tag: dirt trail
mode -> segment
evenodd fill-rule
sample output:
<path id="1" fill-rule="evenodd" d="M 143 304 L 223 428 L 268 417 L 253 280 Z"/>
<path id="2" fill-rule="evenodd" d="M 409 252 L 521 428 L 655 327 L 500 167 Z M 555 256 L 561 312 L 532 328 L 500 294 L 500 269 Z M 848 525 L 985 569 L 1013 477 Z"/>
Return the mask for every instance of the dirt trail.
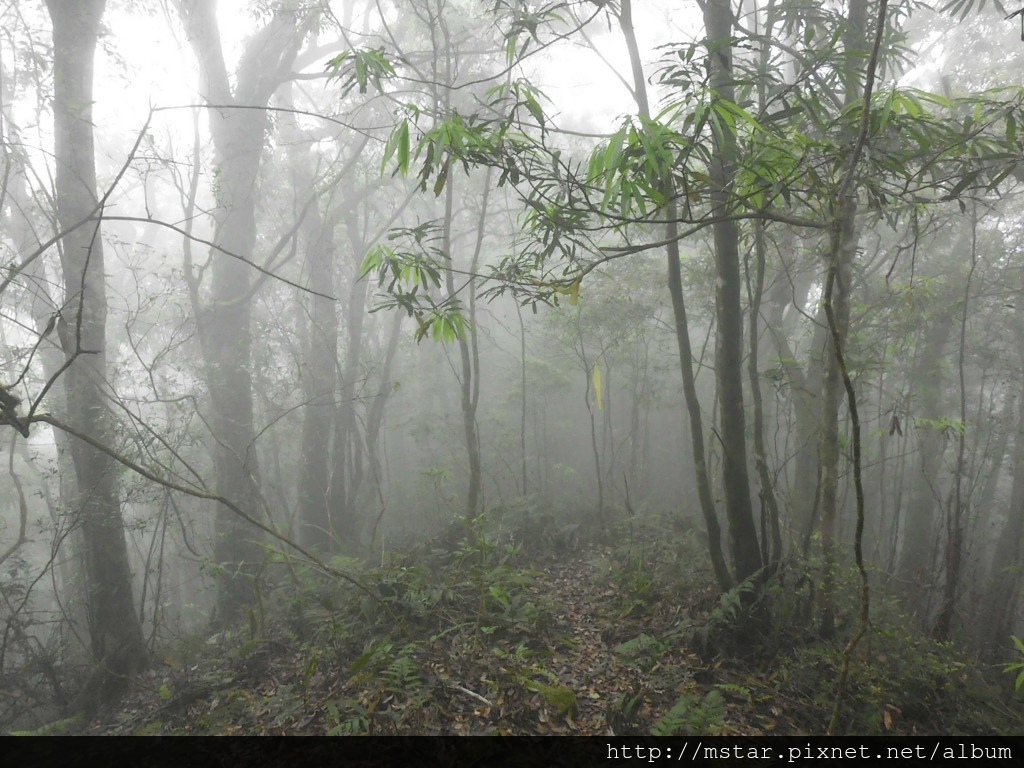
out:
<path id="1" fill-rule="evenodd" d="M 561 683 L 576 693 L 576 707 L 562 719 L 567 732 L 580 735 L 647 733 L 659 714 L 675 703 L 675 688 L 691 676 L 690 669 L 699 661 L 681 649 L 661 645 L 654 637 L 663 634 L 665 621 L 672 618 L 653 612 L 646 616 L 640 605 L 608 579 L 614 567 L 608 548 L 591 545 L 546 566 L 531 589 L 555 602 L 554 628 L 564 639 L 554 650 L 548 666 Z M 644 651 L 644 637 L 651 638 L 648 653 Z"/>
<path id="2" fill-rule="evenodd" d="M 249 644 L 246 651 L 204 643 L 209 652 L 186 666 L 159 665 L 142 676 L 118 710 L 85 727 L 86 733 L 301 734 L 350 733 L 396 734 L 619 735 L 646 734 L 678 698 L 677 690 L 689 681 L 699 661 L 663 639 L 675 619 L 665 612 L 672 599 L 649 605 L 629 592 L 608 548 L 592 544 L 529 566 L 535 578 L 509 602 L 535 605 L 534 619 L 481 622 L 476 599 L 445 604 L 441 612 L 449 629 L 438 630 L 435 620 L 413 622 L 383 638 L 370 625 L 348 650 L 302 642 L 280 630 Z M 372 661 L 361 661 L 369 649 L 376 649 Z"/>

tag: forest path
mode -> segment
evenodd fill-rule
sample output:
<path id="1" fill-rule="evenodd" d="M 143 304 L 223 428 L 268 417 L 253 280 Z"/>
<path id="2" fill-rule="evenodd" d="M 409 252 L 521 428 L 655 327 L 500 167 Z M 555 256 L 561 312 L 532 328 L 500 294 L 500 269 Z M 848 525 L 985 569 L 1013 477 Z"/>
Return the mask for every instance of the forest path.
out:
<path id="1" fill-rule="evenodd" d="M 611 548 L 591 543 L 559 559 L 541 564 L 530 590 L 552 604 L 552 634 L 560 640 L 552 649 L 546 665 L 561 685 L 575 693 L 575 706 L 559 710 L 557 697 L 537 696 L 539 732 L 567 733 L 576 735 L 647 734 L 657 718 L 677 701 L 678 691 L 693 683 L 693 673 L 702 667 L 700 660 L 669 638 L 680 617 L 677 611 L 666 612 L 643 569 L 635 562 L 616 562 Z"/>
<path id="2" fill-rule="evenodd" d="M 659 593 L 640 560 L 622 559 L 622 549 L 590 544 L 563 553 L 513 565 L 452 566 L 447 575 L 418 571 L 406 597 L 391 605 L 409 618 L 398 623 L 380 618 L 366 622 L 351 606 L 342 619 L 338 605 L 332 613 L 344 633 L 302 637 L 285 621 L 269 626 L 263 639 L 245 641 L 238 634 L 224 633 L 198 642 L 203 652 L 186 663 L 164 661 L 142 676 L 118 708 L 81 731 L 93 734 L 366 734 L 647 735 L 686 691 L 693 691 L 706 671 L 700 659 L 687 652 L 676 630 L 684 622 L 677 594 Z M 448 595 L 427 608 L 426 594 Z"/>
<path id="3" fill-rule="evenodd" d="M 519 552 L 481 558 L 473 549 L 445 553 L 430 568 L 410 559 L 368 574 L 381 594 L 390 594 L 387 612 L 360 593 L 332 589 L 317 581 L 320 593 L 292 589 L 262 627 L 242 627 L 168 646 L 119 703 L 89 724 L 56 722 L 39 733 L 114 735 L 539 735 L 637 736 L 662 733 L 724 735 L 819 734 L 830 711 L 838 646 L 811 648 L 818 663 L 797 666 L 781 657 L 733 654 L 716 634 L 714 660 L 689 653 L 686 641 L 706 635 L 721 615 L 714 589 L 668 539 L 629 540 L 612 546 L 597 542 L 555 556 L 551 551 L 526 561 Z M 968 666 L 941 648 L 922 658 L 929 645 L 904 631 L 889 638 L 876 634 L 874 663 L 854 669 L 874 686 L 862 685 L 848 712 L 852 730 L 868 730 L 869 718 L 889 711 L 886 735 L 960 732 L 1011 733 L 1019 729 L 1019 707 L 1009 708 L 999 690 L 968 676 Z"/>

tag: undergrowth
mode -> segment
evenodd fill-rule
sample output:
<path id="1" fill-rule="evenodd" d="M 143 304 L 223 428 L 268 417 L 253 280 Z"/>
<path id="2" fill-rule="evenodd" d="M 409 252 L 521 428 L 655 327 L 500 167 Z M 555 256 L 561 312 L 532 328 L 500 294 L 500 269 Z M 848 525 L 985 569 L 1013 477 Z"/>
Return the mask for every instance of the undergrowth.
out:
<path id="1" fill-rule="evenodd" d="M 571 554 L 555 539 L 541 552 L 485 531 L 472 530 L 445 549 L 428 543 L 390 556 L 374 567 L 350 558 L 332 562 L 373 593 L 346 582 L 337 584 L 282 558 L 279 587 L 267 593 L 260 618 L 187 647 L 175 665 L 148 679 L 119 721 L 83 730 L 92 733 L 313 733 L 337 735 L 442 734 L 741 735 L 822 733 L 827 725 L 848 628 L 841 620 L 855 611 L 853 592 L 839 574 L 836 607 L 839 630 L 829 641 L 819 638 L 813 624 L 815 568 L 786 562 L 772 578 L 754 579 L 720 595 L 715 589 L 699 541 L 664 536 L 664 520 L 630 520 L 602 540 L 592 540 Z M 958 646 L 938 643 L 912 628 L 895 601 L 876 596 L 873 625 L 854 662 L 844 705 L 846 734 L 1011 733 L 1021 727 L 1008 676 L 994 683 L 984 680 Z"/>

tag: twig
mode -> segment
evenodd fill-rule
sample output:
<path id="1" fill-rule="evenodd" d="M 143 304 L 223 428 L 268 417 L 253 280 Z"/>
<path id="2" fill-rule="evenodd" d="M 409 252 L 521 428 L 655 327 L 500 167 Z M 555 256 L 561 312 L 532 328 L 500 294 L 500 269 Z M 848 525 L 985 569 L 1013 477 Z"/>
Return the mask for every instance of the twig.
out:
<path id="1" fill-rule="evenodd" d="M 462 686 L 453 684 L 449 684 L 449 687 L 460 692 L 469 697 L 489 707 L 493 707 L 494 705 L 484 697 Z"/>

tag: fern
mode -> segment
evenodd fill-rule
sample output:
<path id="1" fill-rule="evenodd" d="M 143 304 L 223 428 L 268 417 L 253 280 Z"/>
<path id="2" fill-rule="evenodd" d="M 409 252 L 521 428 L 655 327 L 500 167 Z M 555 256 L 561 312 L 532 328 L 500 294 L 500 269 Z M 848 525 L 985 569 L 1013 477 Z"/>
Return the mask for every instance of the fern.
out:
<path id="1" fill-rule="evenodd" d="M 1004 671 L 1009 674 L 1017 674 L 1014 685 L 1015 691 L 1019 693 L 1024 687 L 1024 660 L 1004 664 Z M 1024 656 L 1024 640 L 1016 636 L 1010 636 L 1017 651 Z"/>
<path id="2" fill-rule="evenodd" d="M 712 690 L 701 700 L 697 692 L 691 691 L 683 694 L 672 708 L 658 720 L 652 729 L 652 736 L 690 736 L 716 734 L 724 729 L 726 709 L 725 700 L 717 690 Z"/>

